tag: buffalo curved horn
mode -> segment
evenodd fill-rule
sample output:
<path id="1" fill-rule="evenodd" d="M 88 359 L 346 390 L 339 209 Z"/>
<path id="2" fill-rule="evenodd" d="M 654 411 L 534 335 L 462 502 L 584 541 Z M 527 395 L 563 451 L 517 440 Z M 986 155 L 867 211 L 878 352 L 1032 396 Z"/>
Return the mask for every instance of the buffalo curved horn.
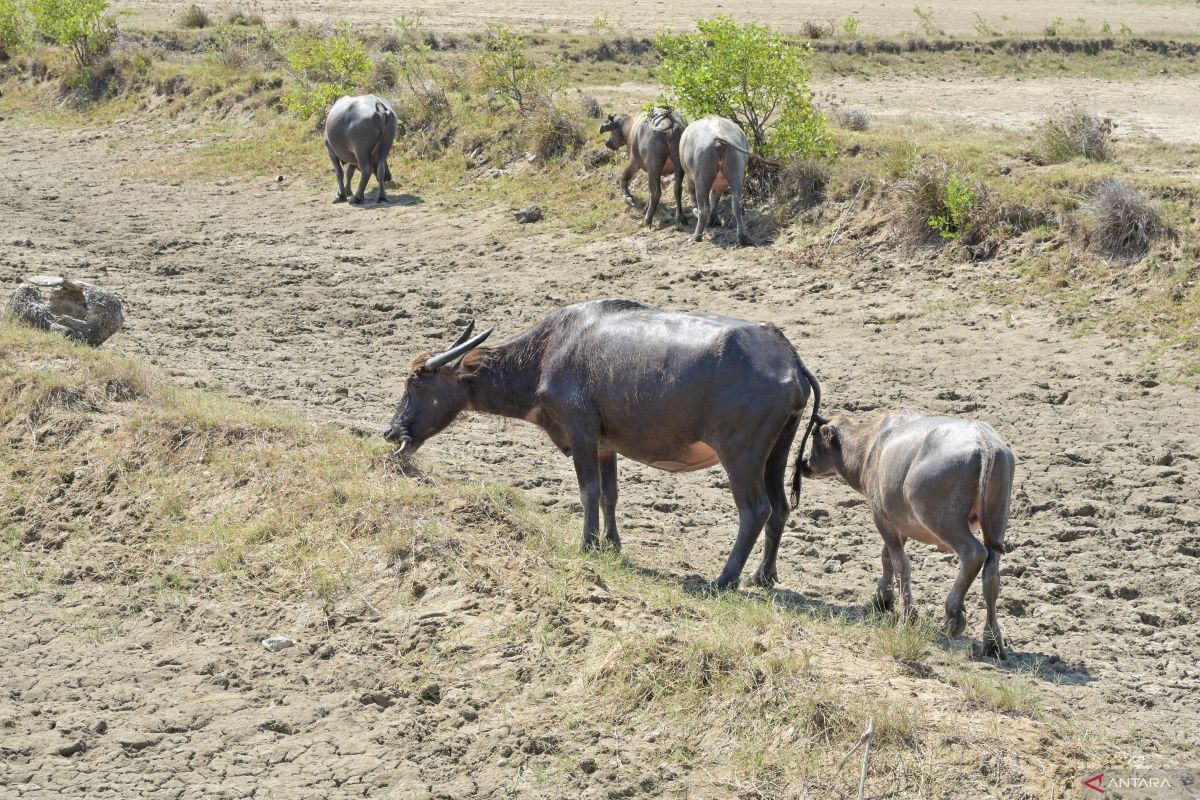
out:
<path id="1" fill-rule="evenodd" d="M 468 339 L 473 331 L 475 324 L 475 320 L 470 318 L 464 330 L 457 339 L 452 346 L 452 348 L 459 346 Z"/>
<path id="2" fill-rule="evenodd" d="M 434 370 L 453 362 L 481 344 L 493 332 L 494 328 L 489 328 L 469 340 L 460 343 L 446 351 L 430 357 L 426 362 L 424 368 L 428 370 Z"/>

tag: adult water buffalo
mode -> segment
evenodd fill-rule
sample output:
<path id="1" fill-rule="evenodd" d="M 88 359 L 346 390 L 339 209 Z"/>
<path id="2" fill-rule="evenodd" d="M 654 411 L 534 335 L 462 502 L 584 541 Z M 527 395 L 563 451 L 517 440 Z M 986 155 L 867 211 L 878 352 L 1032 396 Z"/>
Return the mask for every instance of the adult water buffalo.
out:
<path id="1" fill-rule="evenodd" d="M 679 150 L 683 170 L 687 178 L 698 218 L 693 240 L 701 241 L 707 225 L 718 225 L 717 206 L 722 194 L 727 188 L 731 195 L 731 205 L 736 224 L 739 244 L 746 245 L 751 243 L 745 222 L 742 195 L 744 176 L 749 161 L 752 157 L 745 134 L 734 122 L 720 116 L 708 116 L 688 125 L 681 138 Z"/>
<path id="2" fill-rule="evenodd" d="M 679 142 L 687 123 L 677 113 L 665 109 L 655 109 L 650 113 L 609 115 L 607 121 L 600 126 L 600 133 L 610 133 L 605 145 L 614 152 L 626 146 L 630 160 L 621 177 L 621 187 L 624 198 L 632 206 L 636 204 L 629 187 L 631 181 L 641 169 L 648 173 L 649 197 L 643 222 L 648 226 L 652 223 L 661 199 L 661 179 L 664 174 L 674 173 L 675 220 L 680 224 L 686 224 L 687 217 L 682 204 L 683 170 L 679 155 Z"/>
<path id="3" fill-rule="evenodd" d="M 1004 547 L 1015 459 L 993 428 L 985 423 L 944 416 L 927 416 L 911 411 L 897 411 L 861 423 L 842 416 L 820 421 L 810 453 L 802 459 L 800 472 L 809 478 L 837 474 L 867 499 L 884 544 L 882 555 L 883 572 L 874 601 L 882 610 L 894 607 L 893 582 L 898 573 L 905 610 L 914 613 L 909 563 L 903 549 L 906 540 L 911 538 L 956 553 L 960 563 L 959 574 L 946 602 L 946 626 L 951 636 L 959 636 L 967 626 L 963 598 L 981 569 L 987 613 L 984 641 L 986 653 L 1006 658 L 1004 639 L 994 610 L 1000 587 L 999 564 Z M 982 532 L 983 545 L 973 535 L 977 530 Z"/>
<path id="4" fill-rule="evenodd" d="M 471 338 L 472 324 L 445 353 L 420 355 L 412 364 L 404 395 L 383 437 L 409 453 L 450 424 L 463 409 L 526 420 L 544 429 L 554 444 L 574 460 L 584 514 L 583 548 L 598 547 L 599 515 L 602 508 L 607 542 L 620 547 L 614 509 L 617 501 L 617 454 L 669 472 L 699 470 L 720 462 L 726 470 L 740 517 L 736 543 L 716 583 L 720 589 L 735 586 L 760 531 L 767 525 L 763 557 L 754 577 L 755 584 L 770 585 L 777 581 L 776 556 L 789 509 L 784 479 L 787 458 L 810 394 L 815 403 L 803 437 L 807 438 L 818 412 L 821 388 L 777 327 L 700 313 L 668 312 L 626 300 L 601 300 L 564 307 L 508 342 L 493 348 L 480 348 L 492 329 Z"/>
<path id="5" fill-rule="evenodd" d="M 358 97 L 344 96 L 337 101 L 328 114 L 325 125 L 325 144 L 337 177 L 338 191 L 334 203 L 345 201 L 356 169 L 362 171 L 357 191 L 349 200 L 353 203 L 362 203 L 369 177 L 374 174 L 378 183 L 376 203 L 386 202 L 385 181 L 391 178 L 386 161 L 397 132 L 397 121 L 394 112 L 386 102 L 372 94 Z M 343 164 L 347 169 L 343 175 Z"/>

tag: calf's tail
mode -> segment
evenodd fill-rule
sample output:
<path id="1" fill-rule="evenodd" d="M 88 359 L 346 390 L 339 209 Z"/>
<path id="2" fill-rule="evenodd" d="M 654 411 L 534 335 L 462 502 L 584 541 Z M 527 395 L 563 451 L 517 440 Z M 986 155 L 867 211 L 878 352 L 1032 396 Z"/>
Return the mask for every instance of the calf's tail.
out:
<path id="1" fill-rule="evenodd" d="M 811 387 L 813 396 L 813 408 L 799 447 L 794 465 L 791 489 L 791 502 L 793 507 L 797 507 L 799 502 L 801 486 L 801 467 L 808 439 L 814 428 L 818 419 L 821 399 L 821 390 L 820 385 L 816 378 L 801 361 L 800 368 L 803 375 Z"/>
<path id="2" fill-rule="evenodd" d="M 728 147 L 748 156 L 748 157 L 757 162 L 773 169 L 780 169 L 784 166 L 781 162 L 768 159 L 758 154 L 745 149 L 721 137 L 716 137 L 718 157 L 720 161 L 723 157 L 723 147 Z"/>

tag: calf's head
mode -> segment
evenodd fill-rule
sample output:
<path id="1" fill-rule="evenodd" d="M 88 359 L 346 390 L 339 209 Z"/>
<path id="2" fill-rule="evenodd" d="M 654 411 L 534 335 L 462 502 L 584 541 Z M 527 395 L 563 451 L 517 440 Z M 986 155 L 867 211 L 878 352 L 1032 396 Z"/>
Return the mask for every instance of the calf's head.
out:
<path id="1" fill-rule="evenodd" d="M 610 133 L 605 143 L 606 147 L 615 152 L 626 146 L 627 142 L 625 129 L 628 118 L 628 114 L 609 114 L 607 121 L 602 124 L 599 129 L 600 133 Z"/>
<path id="2" fill-rule="evenodd" d="M 399 445 L 397 453 L 412 454 L 427 440 L 447 427 L 467 405 L 469 396 L 460 368 L 462 359 L 467 353 L 480 345 L 492 332 L 491 328 L 472 338 L 473 320 L 450 349 L 438 354 L 424 354 L 414 361 L 406 382 L 405 392 L 388 427 L 382 434 L 386 441 Z"/>
<path id="3" fill-rule="evenodd" d="M 817 478 L 840 474 L 842 455 L 841 429 L 847 420 L 838 416 L 830 420 L 818 416 L 816 431 L 812 438 L 811 446 L 801 463 L 801 474 L 807 478 Z"/>

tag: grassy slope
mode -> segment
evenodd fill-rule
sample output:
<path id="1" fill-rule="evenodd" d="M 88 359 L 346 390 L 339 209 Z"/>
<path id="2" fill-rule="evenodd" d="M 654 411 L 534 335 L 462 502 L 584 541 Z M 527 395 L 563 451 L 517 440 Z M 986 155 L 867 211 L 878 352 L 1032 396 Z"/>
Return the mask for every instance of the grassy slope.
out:
<path id="1" fill-rule="evenodd" d="M 1005 674 L 938 643 L 932 630 L 880 620 L 852 622 L 784 606 L 768 592 L 744 592 L 713 598 L 649 575 L 623 556 L 579 554 L 573 521 L 546 516 L 511 490 L 485 485 L 428 485 L 417 472 L 406 475 L 382 445 L 210 394 L 174 388 L 133 361 L 4 323 L 0 327 L 0 559 L 11 580 L 3 593 L 24 603 L 79 585 L 106 586 L 124 600 L 105 629 L 118 643 L 124 614 L 184 602 L 259 601 L 265 611 L 305 601 L 318 605 L 331 628 L 354 613 L 409 620 L 448 609 L 451 624 L 433 629 L 380 679 L 387 685 L 465 687 L 482 699 L 481 713 L 517 708 L 530 732 L 554 744 L 506 758 L 503 769 L 544 779 L 547 787 L 575 785 L 599 738 L 617 735 L 631 764 L 659 765 L 641 780 L 643 792 L 684 785 L 708 793 L 844 792 L 853 788 L 857 769 L 833 769 L 872 716 L 878 732 L 871 764 L 871 792 L 916 796 L 1006 796 L 1018 783 L 1038 797 L 1056 797 L 1084 763 L 1102 763 L 1108 747 L 1084 740 L 1075 720 L 1045 718 L 1038 710 L 1038 684 L 1027 676 Z M 479 664 L 500 665 L 481 676 Z"/>

